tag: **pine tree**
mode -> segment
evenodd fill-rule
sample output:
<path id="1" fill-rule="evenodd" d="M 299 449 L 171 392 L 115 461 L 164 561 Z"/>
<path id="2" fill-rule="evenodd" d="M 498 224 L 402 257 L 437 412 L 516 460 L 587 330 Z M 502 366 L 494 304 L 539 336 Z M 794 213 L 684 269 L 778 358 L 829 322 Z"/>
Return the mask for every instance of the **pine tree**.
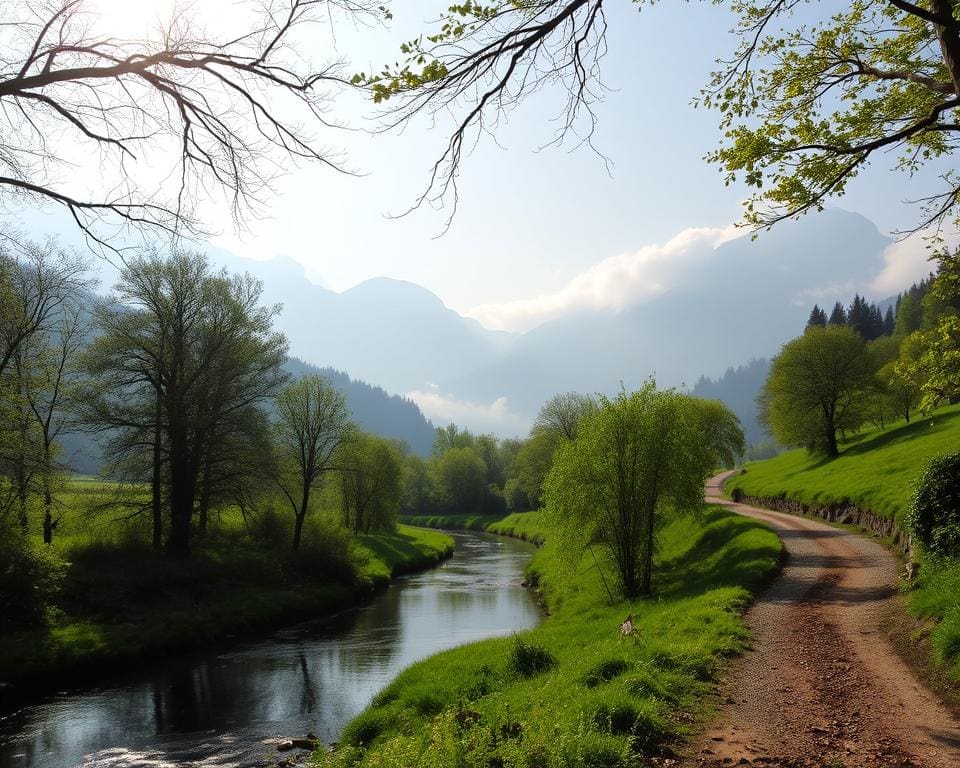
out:
<path id="1" fill-rule="evenodd" d="M 883 323 L 883 334 L 887 336 L 893 336 L 895 325 L 895 316 L 893 306 L 888 306 Z"/>
<path id="2" fill-rule="evenodd" d="M 806 329 L 813 327 L 825 327 L 827 324 L 827 316 L 824 310 L 815 304 L 811 312 L 806 325 Z"/>
<path id="3" fill-rule="evenodd" d="M 841 302 L 837 301 L 829 317 L 828 324 L 832 326 L 841 326 L 847 324 L 847 315 L 844 307 Z"/>
<path id="4" fill-rule="evenodd" d="M 870 308 L 867 304 L 865 299 L 856 293 L 854 298 L 850 305 L 847 315 L 847 325 L 849 326 L 864 339 L 869 339 L 871 318 Z"/>

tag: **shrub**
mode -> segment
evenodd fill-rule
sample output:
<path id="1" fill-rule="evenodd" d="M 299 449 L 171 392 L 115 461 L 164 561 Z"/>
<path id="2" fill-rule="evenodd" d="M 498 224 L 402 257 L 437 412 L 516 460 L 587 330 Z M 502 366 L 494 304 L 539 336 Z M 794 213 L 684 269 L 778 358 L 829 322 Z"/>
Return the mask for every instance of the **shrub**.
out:
<path id="1" fill-rule="evenodd" d="M 607 659 L 599 663 L 590 669 L 583 678 L 583 682 L 586 687 L 592 688 L 614 679 L 626 672 L 629 667 L 626 661 L 619 659 Z"/>
<path id="2" fill-rule="evenodd" d="M 913 534 L 927 550 L 934 554 L 947 557 L 960 556 L 960 452 L 934 458 L 930 461 L 919 479 L 915 496 L 908 511 L 907 524 Z"/>
<path id="3" fill-rule="evenodd" d="M 557 664 L 555 657 L 542 647 L 525 642 L 519 637 L 515 637 L 514 645 L 509 655 L 507 667 L 509 672 L 523 678 L 529 678 L 554 668 Z"/>
<path id="4" fill-rule="evenodd" d="M 731 499 L 736 503 L 742 502 L 744 497 L 744 493 L 742 489 L 738 487 L 733 489 L 731 495 Z"/>
<path id="5" fill-rule="evenodd" d="M 49 605 L 62 586 L 67 564 L 53 549 L 45 545 L 33 544 L 18 532 L 0 529 L 0 604 L 3 608 L 0 612 L 0 632 L 8 632 L 45 625 Z"/>

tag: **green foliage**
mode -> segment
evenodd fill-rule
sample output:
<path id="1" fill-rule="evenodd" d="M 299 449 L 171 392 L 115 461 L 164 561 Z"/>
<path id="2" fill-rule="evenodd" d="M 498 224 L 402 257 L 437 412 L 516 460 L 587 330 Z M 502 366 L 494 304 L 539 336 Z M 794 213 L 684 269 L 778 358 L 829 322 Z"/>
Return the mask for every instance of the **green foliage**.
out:
<path id="1" fill-rule="evenodd" d="M 934 27 L 921 10 L 915 13 L 893 4 L 856 0 L 812 23 L 793 13 L 793 6 L 756 0 L 737 0 L 731 5 L 739 18 L 737 31 L 741 46 L 733 57 L 726 57 L 702 98 L 704 105 L 720 110 L 724 143 L 709 158 L 726 169 L 728 183 L 739 180 L 759 190 L 746 204 L 746 220 L 761 226 L 810 209 L 820 210 L 828 196 L 839 196 L 877 152 L 892 151 L 898 155 L 897 168 L 910 173 L 953 152 L 954 145 L 941 127 L 954 122 L 956 72 L 949 71 L 950 60 L 941 50 Z M 956 178 L 948 172 L 944 191 L 927 199 L 928 218 L 936 222 L 954 211 Z"/>
<path id="2" fill-rule="evenodd" d="M 540 589 L 550 603 L 551 615 L 543 624 L 522 636 L 522 643 L 554 657 L 557 665 L 529 678 L 513 670 L 517 638 L 496 638 L 442 652 L 405 669 L 346 730 L 342 748 L 314 756 L 323 767 L 442 766 L 581 768 L 588 766 L 639 766 L 658 745 L 684 734 L 683 721 L 707 715 L 707 678 L 725 656 L 746 648 L 747 633 L 738 615 L 748 600 L 747 588 L 756 587 L 776 566 L 780 545 L 775 535 L 758 523 L 712 507 L 698 517 L 676 517 L 663 531 L 657 572 L 659 599 L 608 604 L 591 555 L 576 562 L 576 576 L 569 577 L 570 553 L 559 546 L 556 531 L 544 513 L 513 514 L 511 523 L 548 542 L 535 555 L 529 571 L 541 575 Z M 637 636 L 621 639 L 616 628 L 627 613 L 633 613 Z"/>
<path id="3" fill-rule="evenodd" d="M 917 484 L 915 496 L 910 506 L 906 521 L 913 535 L 933 554 L 946 557 L 960 556 L 960 453 L 954 453 L 932 459 L 922 473 Z"/>
<path id="4" fill-rule="evenodd" d="M 390 530 L 395 526 L 397 512 L 400 504 L 402 475 L 402 460 L 399 450 L 389 441 L 367 434 L 355 432 L 341 448 L 337 461 L 341 482 L 341 496 L 344 524 L 356 533 L 367 533 L 383 530 Z"/>
<path id="5" fill-rule="evenodd" d="M 650 592 L 655 538 L 661 519 L 671 514 L 698 510 L 702 505 L 704 480 L 717 465 L 734 463 L 736 455 L 743 451 L 743 436 L 736 417 L 720 402 L 703 400 L 671 390 L 659 391 L 651 380 L 639 391 L 610 400 L 601 397 L 596 410 L 581 421 L 575 440 L 561 442 L 546 480 L 546 504 L 549 514 L 565 532 L 565 543 L 573 552 L 594 541 L 602 543 L 607 560 L 613 564 L 617 586 L 627 597 Z"/>
<path id="6" fill-rule="evenodd" d="M 852 430 L 860 426 L 865 418 L 862 404 L 874 385 L 875 364 L 862 337 L 846 326 L 810 327 L 803 335 L 785 344 L 772 362 L 770 372 L 759 399 L 762 421 L 782 444 L 800 447 L 832 457 L 838 455 L 837 434 L 839 430 Z"/>
<path id="7" fill-rule="evenodd" d="M 54 601 L 61 588 L 68 565 L 57 551 L 29 539 L 10 527 L 1 527 L 0 532 L 0 603 L 4 607 L 0 613 L 0 633 L 26 629 L 46 625 L 48 617 L 48 608 Z"/>
<path id="8" fill-rule="evenodd" d="M 557 660 L 550 652 L 543 647 L 526 642 L 522 637 L 516 636 L 507 661 L 507 672 L 522 678 L 529 678 L 548 671 L 557 666 Z"/>

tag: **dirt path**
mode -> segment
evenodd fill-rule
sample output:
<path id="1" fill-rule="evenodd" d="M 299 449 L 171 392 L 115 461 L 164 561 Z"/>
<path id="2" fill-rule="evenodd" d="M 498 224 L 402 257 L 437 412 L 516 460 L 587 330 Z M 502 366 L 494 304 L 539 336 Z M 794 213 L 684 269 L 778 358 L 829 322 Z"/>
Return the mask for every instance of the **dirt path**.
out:
<path id="1" fill-rule="evenodd" d="M 723 474 L 708 483 L 707 499 L 770 524 L 783 541 L 789 555 L 781 576 L 759 596 L 746 618 L 754 634 L 754 648 L 738 661 L 722 691 L 725 703 L 712 729 L 693 745 L 684 766 L 754 765 L 789 768 L 960 768 L 960 721 L 919 682 L 880 629 L 883 618 L 896 608 L 897 561 L 885 548 L 870 539 L 814 521 L 729 502 L 721 497 Z"/>

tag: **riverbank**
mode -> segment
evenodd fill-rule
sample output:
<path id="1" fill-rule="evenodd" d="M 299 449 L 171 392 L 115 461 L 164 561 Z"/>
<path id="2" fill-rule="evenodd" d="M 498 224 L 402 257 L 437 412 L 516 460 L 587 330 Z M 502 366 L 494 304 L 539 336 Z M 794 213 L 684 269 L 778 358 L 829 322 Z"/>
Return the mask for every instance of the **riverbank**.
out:
<path id="1" fill-rule="evenodd" d="M 515 636 L 483 641 L 435 655 L 406 669 L 344 730 L 339 750 L 318 756 L 323 766 L 493 765 L 616 766 L 635 763 L 639 755 L 661 753 L 711 711 L 711 681 L 726 657 L 744 650 L 748 639 L 741 615 L 752 594 L 777 568 L 781 544 L 774 534 L 760 524 L 712 507 L 699 518 L 679 518 L 664 529 L 656 570 L 655 599 L 611 602 L 591 553 L 573 565 L 551 540 L 550 525 L 540 512 L 509 516 L 492 528 L 546 541 L 527 569 L 549 605 L 551 616 L 538 628 Z M 636 632 L 624 637 L 617 629 L 629 613 Z"/>
<path id="2" fill-rule="evenodd" d="M 326 558 L 310 546 L 296 556 L 278 557 L 268 549 L 260 551 L 237 542 L 213 542 L 188 561 L 172 561 L 144 547 L 105 544 L 66 548 L 63 555 L 71 560 L 61 600 L 45 628 L 0 635 L 0 678 L 4 703 L 50 690 L 82 685 L 170 654 L 197 649 L 340 610 L 386 587 L 394 576 L 435 565 L 453 553 L 454 540 L 439 532 L 399 526 L 396 532 L 359 536 L 339 559 Z"/>
<path id="3" fill-rule="evenodd" d="M 752 504 L 786 512 L 812 515 L 836 523 L 860 523 L 860 528 L 902 551 L 909 548 L 903 521 L 918 478 L 929 458 L 954 451 L 960 439 L 960 406 L 950 406 L 909 424 L 901 423 L 883 430 L 869 430 L 843 446 L 839 458 L 828 461 L 799 450 L 747 465 L 744 473 L 728 481 L 726 492 Z M 915 549 L 912 554 L 919 562 L 918 578 L 903 585 L 911 621 L 891 620 L 891 632 L 898 645 L 924 679 L 935 683 L 940 693 L 960 703 L 960 607 L 955 596 L 960 593 L 960 561 L 933 558 Z"/>

